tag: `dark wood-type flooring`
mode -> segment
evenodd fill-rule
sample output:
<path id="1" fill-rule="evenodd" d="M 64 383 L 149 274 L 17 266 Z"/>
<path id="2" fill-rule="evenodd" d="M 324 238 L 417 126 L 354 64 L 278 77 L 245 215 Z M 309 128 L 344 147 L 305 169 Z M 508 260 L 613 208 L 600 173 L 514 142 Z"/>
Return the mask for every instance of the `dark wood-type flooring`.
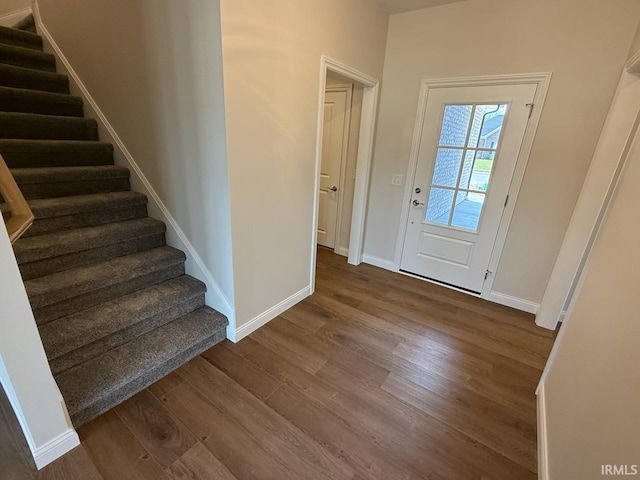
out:
<path id="1" fill-rule="evenodd" d="M 38 473 L 15 478 L 94 480 L 167 479 L 371 479 L 524 480 L 537 478 L 535 389 L 555 335 L 535 326 L 533 316 L 411 278 L 366 265 L 350 267 L 344 258 L 320 248 L 316 293 L 237 344 L 223 342 L 120 406 L 78 430 L 83 445 Z"/>

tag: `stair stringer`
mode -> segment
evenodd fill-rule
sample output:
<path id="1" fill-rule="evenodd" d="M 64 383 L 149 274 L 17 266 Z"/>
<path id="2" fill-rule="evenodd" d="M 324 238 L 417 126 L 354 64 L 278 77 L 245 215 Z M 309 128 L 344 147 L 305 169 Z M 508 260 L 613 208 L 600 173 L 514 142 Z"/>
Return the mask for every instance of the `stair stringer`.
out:
<path id="1" fill-rule="evenodd" d="M 236 327 L 234 303 L 224 293 L 214 275 L 207 267 L 199 254 L 148 179 L 91 94 L 42 21 L 36 0 L 33 4 L 33 13 L 38 33 L 43 39 L 44 51 L 55 55 L 58 73 L 68 75 L 70 94 L 84 99 L 85 118 L 93 119 L 97 122 L 100 141 L 111 143 L 114 147 L 114 164 L 129 167 L 131 174 L 131 189 L 147 195 L 149 216 L 162 221 L 167 225 L 166 240 L 168 245 L 185 252 L 187 259 L 185 265 L 186 273 L 202 281 L 207 287 L 206 304 L 225 315 L 229 322 L 227 329 L 227 338 L 236 341 Z"/>

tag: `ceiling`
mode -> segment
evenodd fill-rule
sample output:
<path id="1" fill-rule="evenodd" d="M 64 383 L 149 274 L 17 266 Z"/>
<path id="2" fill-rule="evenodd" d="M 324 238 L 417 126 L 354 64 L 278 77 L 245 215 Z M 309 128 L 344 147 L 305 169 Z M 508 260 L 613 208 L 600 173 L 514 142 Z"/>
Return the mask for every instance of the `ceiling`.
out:
<path id="1" fill-rule="evenodd" d="M 462 1 L 465 0 L 377 0 L 380 5 L 388 12 L 391 14 L 395 14 L 415 10 Z"/>

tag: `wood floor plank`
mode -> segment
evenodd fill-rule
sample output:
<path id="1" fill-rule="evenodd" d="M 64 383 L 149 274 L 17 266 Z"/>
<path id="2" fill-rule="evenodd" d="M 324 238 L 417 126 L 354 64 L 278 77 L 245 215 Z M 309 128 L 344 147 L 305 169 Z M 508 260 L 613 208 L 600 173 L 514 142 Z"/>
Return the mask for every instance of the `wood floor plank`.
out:
<path id="1" fill-rule="evenodd" d="M 144 390 L 130 399 L 116 407 L 115 411 L 145 448 L 162 468 L 166 468 L 188 451 L 198 441 L 191 433 L 165 409 L 161 402 L 148 390 Z"/>
<path id="2" fill-rule="evenodd" d="M 48 465 L 43 469 L 37 472 L 35 476 L 35 480 L 103 480 L 103 476 L 99 472 L 83 446 L 79 446 L 66 454 L 63 457 Z"/>
<path id="3" fill-rule="evenodd" d="M 244 361 L 244 358 L 238 355 L 229 349 L 222 343 L 203 353 L 202 356 L 220 370 L 235 380 L 239 384 L 259 399 L 264 400 L 278 388 L 282 382 L 261 370 L 250 362 Z"/>
<path id="4" fill-rule="evenodd" d="M 208 449 L 198 442 L 181 457 L 165 470 L 171 480 L 238 480 Z"/>
<path id="5" fill-rule="evenodd" d="M 302 478 L 350 479 L 354 472 L 339 458 L 331 454 L 280 415 L 275 412 L 215 367 L 201 358 L 197 358 L 180 368 L 186 380 L 208 398 L 210 402 L 245 429 L 269 452 Z"/>
<path id="6" fill-rule="evenodd" d="M 239 479 L 278 480 L 298 480 L 298 476 L 291 472 L 288 468 L 263 449 L 253 437 L 243 428 L 238 424 L 230 419 L 199 392 L 190 383 L 184 383 L 163 397 L 163 402 L 170 412 L 186 425 L 198 438 L 203 445 L 217 458 Z"/>
<path id="7" fill-rule="evenodd" d="M 168 375 L 151 385 L 148 389 L 156 398 L 160 398 L 171 390 L 184 382 L 177 371 L 173 371 Z"/>
<path id="8" fill-rule="evenodd" d="M 104 414 L 81 428 L 78 432 L 82 443 L 96 467 L 105 480 L 159 480 L 167 478 L 163 471 L 148 452 L 140 443 L 113 410 Z"/>

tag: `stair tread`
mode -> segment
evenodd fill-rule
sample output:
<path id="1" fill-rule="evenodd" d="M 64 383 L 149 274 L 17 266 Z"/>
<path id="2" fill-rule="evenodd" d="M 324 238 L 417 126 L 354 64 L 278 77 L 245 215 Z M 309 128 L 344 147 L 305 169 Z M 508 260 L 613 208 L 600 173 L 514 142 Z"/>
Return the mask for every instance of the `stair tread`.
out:
<path id="1" fill-rule="evenodd" d="M 69 85 L 68 77 L 59 73 L 40 70 L 26 67 L 22 67 L 0 63 L 0 83 L 1 85 L 40 91 L 50 91 L 65 94 L 69 93 L 68 85 Z M 22 83 L 29 80 L 48 83 L 44 88 L 41 83 L 38 87 L 31 87 Z M 20 79 L 21 83 L 17 83 L 4 84 L 8 76 Z"/>
<path id="2" fill-rule="evenodd" d="M 13 29 L 23 30 L 29 28 L 33 26 L 35 26 L 35 20 L 33 14 L 30 14 L 12 26 Z"/>
<path id="3" fill-rule="evenodd" d="M 35 33 L 29 32 L 22 30 L 4 26 L 0 26 L 0 43 L 4 43 L 1 39 L 17 39 L 23 42 L 31 44 L 38 48 L 42 48 L 42 38 Z"/>
<path id="4" fill-rule="evenodd" d="M 64 397 L 71 417 L 83 416 L 83 412 L 88 409 L 97 410 L 91 413 L 95 415 L 128 398 L 144 387 L 140 383 L 146 376 L 157 377 L 159 371 L 170 361 L 222 331 L 228 323 L 225 316 L 206 306 L 158 328 L 100 356 L 56 376 L 56 380 Z M 159 375 L 166 375 L 170 371 L 163 371 Z M 118 395 L 117 401 L 112 397 Z"/>
<path id="5" fill-rule="evenodd" d="M 97 211 L 98 210 L 115 209 L 127 207 L 135 205 L 143 205 L 147 204 L 147 197 L 143 194 L 133 191 L 126 191 L 122 192 L 116 192 L 45 199 L 32 200 L 28 202 L 36 220 L 60 216 L 64 216 Z M 2 205 L 3 210 L 7 208 L 6 203 Z"/>
<path id="6" fill-rule="evenodd" d="M 55 71 L 55 58 L 52 54 L 26 47 L 15 45 L 9 45 L 0 43 L 0 63 L 10 65 L 21 66 L 25 68 L 32 68 L 36 70 L 46 69 L 46 71 Z M 19 62 L 27 61 L 40 65 L 36 67 L 32 65 L 19 64 L 13 63 L 17 60 Z"/>
<path id="7" fill-rule="evenodd" d="M 92 180 L 110 178 L 127 178 L 131 175 L 129 169 L 125 167 L 114 165 L 105 165 L 101 166 L 48 167 L 30 168 L 21 168 L 9 169 L 18 184 L 29 183 L 48 183 L 54 181 L 75 181 Z"/>
<path id="8" fill-rule="evenodd" d="M 29 280 L 24 283 L 33 308 L 36 309 L 124 282 L 143 275 L 149 274 L 164 267 L 184 263 L 186 257 L 183 252 L 168 246 L 151 249 L 146 251 L 80 267 Z"/>
<path id="9" fill-rule="evenodd" d="M 82 105 L 83 101 L 81 97 L 75 96 L 68 94 L 27 89 L 16 87 L 0 86 L 0 96 L 11 96 L 27 100 L 35 100 L 56 103 L 60 103 L 76 105 Z M 16 113 L 29 113 L 27 112 L 13 112 Z"/>
<path id="10" fill-rule="evenodd" d="M 103 247 L 133 239 L 166 232 L 166 225 L 162 222 L 148 217 L 145 218 L 69 230 L 31 237 L 23 238 L 14 244 L 14 252 L 20 265 L 27 263 L 74 253 L 81 251 Z"/>
<path id="11" fill-rule="evenodd" d="M 176 304 L 205 293 L 206 288 L 203 283 L 187 274 L 115 299 L 76 313 L 60 318 L 40 327 L 40 332 L 49 360 L 54 359 L 142 321 L 146 318 L 164 311 Z"/>

